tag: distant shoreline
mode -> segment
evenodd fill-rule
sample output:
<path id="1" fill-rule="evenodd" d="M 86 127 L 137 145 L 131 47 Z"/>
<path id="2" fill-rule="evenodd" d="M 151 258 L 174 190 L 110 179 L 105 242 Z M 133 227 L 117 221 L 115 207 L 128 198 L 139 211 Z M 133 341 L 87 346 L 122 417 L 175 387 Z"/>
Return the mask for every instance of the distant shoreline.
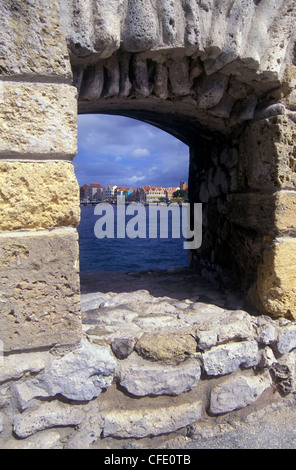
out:
<path id="1" fill-rule="evenodd" d="M 163 202 L 153 202 L 147 203 L 137 202 L 131 201 L 133 202 L 125 202 L 125 205 L 141 205 L 149 207 L 149 205 L 164 206 L 168 206 L 172 205 L 176 206 L 176 205 L 189 204 L 189 202 L 188 201 L 176 202 L 167 202 L 169 203 Z M 94 206 L 98 204 L 108 204 L 117 205 L 117 201 L 93 201 L 89 202 L 80 202 L 80 206 Z"/>

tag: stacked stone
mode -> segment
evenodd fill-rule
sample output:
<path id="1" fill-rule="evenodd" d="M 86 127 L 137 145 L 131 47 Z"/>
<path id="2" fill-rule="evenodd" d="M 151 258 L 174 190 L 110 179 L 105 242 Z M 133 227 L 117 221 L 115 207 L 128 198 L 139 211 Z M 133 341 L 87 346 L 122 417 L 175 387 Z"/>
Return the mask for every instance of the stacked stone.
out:
<path id="1" fill-rule="evenodd" d="M 296 325 L 288 320 L 273 320 L 264 316 L 252 316 L 244 310 L 233 311 L 222 306 L 222 296 L 200 280 L 197 285 L 202 293 L 221 305 L 186 299 L 180 301 L 171 297 L 151 296 L 148 291 L 141 290 L 129 293 L 96 293 L 83 296 L 82 305 L 85 335 L 79 346 L 71 350 L 56 348 L 50 352 L 31 352 L 5 357 L 0 372 L 0 417 L 2 428 L 0 443 L 11 446 L 78 447 L 100 446 L 107 437 L 127 439 L 137 439 L 174 432 L 202 421 L 210 424 L 215 417 L 248 407 L 256 403 L 265 392 L 272 391 L 267 400 L 269 404 L 279 401 L 279 396 L 288 396 L 296 392 L 295 352 L 296 348 Z M 16 443 L 11 435 L 11 430 L 21 440 Z M 232 295 L 226 295 L 225 300 L 228 304 Z"/>

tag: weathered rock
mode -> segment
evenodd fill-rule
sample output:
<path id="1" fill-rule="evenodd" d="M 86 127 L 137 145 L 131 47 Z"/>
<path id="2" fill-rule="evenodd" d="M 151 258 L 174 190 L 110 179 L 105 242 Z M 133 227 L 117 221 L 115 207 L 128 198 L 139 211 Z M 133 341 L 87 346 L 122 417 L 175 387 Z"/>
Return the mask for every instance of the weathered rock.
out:
<path id="1" fill-rule="evenodd" d="M 49 430 L 44 430 L 40 433 L 35 434 L 28 437 L 24 439 L 15 439 L 14 441 L 10 441 L 8 445 L 4 445 L 4 448 L 16 450 L 55 450 L 64 448 L 62 441 L 63 439 L 60 433 L 54 430 L 48 429 Z"/>
<path id="2" fill-rule="evenodd" d="M 16 400 L 18 406 L 21 411 L 23 411 L 28 408 L 32 405 L 34 406 L 32 400 L 35 398 L 48 397 L 49 395 L 47 391 L 40 387 L 38 379 L 34 379 L 26 381 L 20 383 L 16 383 L 12 388 L 12 393 Z"/>
<path id="3" fill-rule="evenodd" d="M 286 395 L 290 393 L 295 393 L 296 387 L 296 354 L 295 350 L 288 354 L 285 355 L 273 363 L 271 368 L 271 372 L 274 378 L 276 386 L 282 395 Z"/>
<path id="4" fill-rule="evenodd" d="M 156 96 L 160 98 L 165 99 L 168 97 L 168 70 L 164 65 L 157 63 L 156 65 L 155 78 L 154 83 L 153 92 Z"/>
<path id="5" fill-rule="evenodd" d="M 5 356 L 3 362 L 0 366 L 0 382 L 6 382 L 18 379 L 22 377 L 27 373 L 35 374 L 41 372 L 48 365 L 49 361 L 48 353 L 42 352 L 22 353 L 20 354 L 14 354 L 9 356 Z"/>
<path id="6" fill-rule="evenodd" d="M 258 365 L 259 368 L 266 368 L 270 369 L 276 361 L 276 359 L 272 349 L 268 346 L 267 346 L 260 352 L 261 358 L 260 356 L 260 361 Z"/>
<path id="7" fill-rule="evenodd" d="M 279 317 L 284 316 L 295 319 L 296 317 L 296 307 L 295 296 L 296 290 L 295 286 L 296 266 L 296 241 L 294 238 L 282 237 L 277 239 L 273 246 L 264 251 L 262 262 L 258 268 L 257 290 L 258 300 L 258 305 L 261 311 L 268 314 L 273 317 Z"/>
<path id="8" fill-rule="evenodd" d="M 188 61 L 186 57 L 181 60 L 177 61 L 173 61 L 169 68 L 169 78 L 173 93 L 177 96 L 184 96 L 189 95 L 191 86 L 189 79 L 189 68 Z"/>
<path id="9" fill-rule="evenodd" d="M 217 332 L 213 331 L 198 331 L 196 336 L 198 341 L 198 348 L 202 350 L 202 351 L 209 350 L 212 346 L 216 346 L 218 341 L 218 336 Z"/>
<path id="10" fill-rule="evenodd" d="M 13 432 L 20 438 L 25 438 L 39 431 L 58 426 L 76 426 L 81 423 L 85 416 L 83 409 L 83 407 L 75 405 L 66 405 L 55 401 L 48 403 L 44 403 L 36 410 L 29 411 L 28 410 L 21 414 L 16 416 L 13 423 Z"/>
<path id="11" fill-rule="evenodd" d="M 285 354 L 289 352 L 293 349 L 296 348 L 296 325 L 292 324 L 281 329 L 277 345 L 278 350 L 281 354 Z"/>
<path id="12" fill-rule="evenodd" d="M 54 360 L 41 379 L 40 386 L 46 390 L 49 396 L 54 396 L 61 393 L 64 397 L 74 400 L 83 401 L 88 401 L 99 395 L 102 390 L 110 386 L 113 380 L 116 363 L 110 352 L 109 348 L 99 346 L 89 343 L 87 340 L 83 339 L 79 348 L 67 354 L 61 358 Z"/>
<path id="13" fill-rule="evenodd" d="M 207 351 L 202 354 L 203 365 L 205 370 L 208 375 L 223 375 L 235 371 L 239 366 L 243 366 L 247 368 L 258 364 L 259 360 L 258 345 L 256 341 L 241 341 L 243 342 L 232 343 L 216 346 Z"/>
<path id="14" fill-rule="evenodd" d="M 205 77 L 202 84 L 201 89 L 199 96 L 199 108 L 211 108 L 217 105 L 221 100 L 224 94 L 226 87 L 227 87 L 228 77 L 219 73 L 209 76 Z"/>
<path id="15" fill-rule="evenodd" d="M 294 217 L 296 202 L 296 195 L 291 191 L 282 190 L 272 194 L 263 194 L 253 193 L 228 195 L 227 214 L 228 219 L 241 226 L 250 228 L 265 234 L 277 234 L 283 230 L 293 233 L 296 228 Z"/>
<path id="16" fill-rule="evenodd" d="M 149 293 L 147 290 L 138 290 L 140 291 L 129 292 L 125 292 L 117 294 L 114 295 L 110 298 L 104 303 L 104 307 L 116 307 L 124 305 L 129 304 L 128 307 L 137 306 L 138 306 L 139 302 L 143 303 L 142 302 L 146 299 L 148 300 L 150 298 Z"/>
<path id="17" fill-rule="evenodd" d="M 294 172 L 291 168 L 294 164 L 294 160 L 289 158 L 290 152 L 293 152 L 293 142 L 295 134 L 295 124 L 285 116 L 277 116 L 273 118 L 256 121 L 250 121 L 240 141 L 239 150 L 239 161 L 240 187 L 244 188 L 247 183 L 248 189 L 262 190 L 263 186 L 265 190 L 292 189 L 296 187 L 296 178 Z"/>
<path id="18" fill-rule="evenodd" d="M 135 353 L 133 353 L 128 358 L 119 364 L 116 372 L 120 385 L 126 389 L 130 393 L 137 396 L 154 395 L 177 395 L 190 390 L 197 385 L 200 379 L 201 371 L 198 361 L 189 359 L 176 366 L 164 365 L 144 360 Z"/>
<path id="19" fill-rule="evenodd" d="M 261 316 L 256 319 L 257 326 L 258 342 L 267 345 L 272 344 L 276 342 L 278 338 L 278 329 L 279 327 L 276 321 L 270 319 L 269 317 L 265 316 Z"/>
<path id="20" fill-rule="evenodd" d="M 45 154 L 49 157 L 58 158 L 62 155 L 64 159 L 74 157 L 77 152 L 77 113 L 76 88 L 68 85 L 54 84 L 0 82 L 0 122 L 2 129 L 2 133 L 0 145 L 0 155 L 6 157 L 24 156 L 38 158 Z"/>
<path id="21" fill-rule="evenodd" d="M 255 402 L 263 392 L 265 390 L 271 386 L 271 379 L 269 373 L 265 373 L 259 376 L 255 376 L 237 375 L 231 376 L 215 387 L 211 392 L 209 411 L 214 414 L 219 414 L 229 412 L 236 409 L 242 408 Z"/>
<path id="22" fill-rule="evenodd" d="M 131 339 L 127 338 L 115 338 L 111 343 L 111 347 L 114 354 L 118 359 L 126 359 L 132 352 L 134 347 L 134 343 Z"/>
<path id="23" fill-rule="evenodd" d="M 90 101 L 99 99 L 102 93 L 104 85 L 104 71 L 103 64 L 99 64 L 101 63 L 89 67 L 84 70 L 83 74 L 82 85 L 80 89 L 80 93 L 79 96 L 82 101 Z"/>
<path id="24" fill-rule="evenodd" d="M 93 293 L 85 294 L 81 295 L 81 311 L 83 312 L 87 312 L 87 311 L 96 309 L 104 306 L 104 303 L 108 300 L 109 296 L 110 295 L 99 292 L 95 292 L 97 293 Z"/>
<path id="25" fill-rule="evenodd" d="M 0 60 L 1 75 L 13 76 L 18 75 L 30 77 L 47 77 L 58 78 L 71 81 L 71 70 L 66 43 L 60 24 L 59 9 L 57 2 L 53 2 L 46 4 L 42 2 L 32 2 L 28 1 L 18 2 L 12 2 L 8 0 L 4 0 L 0 6 L 0 15 L 3 21 L 0 36 L 0 42 L 3 53 Z"/>
<path id="26" fill-rule="evenodd" d="M 107 412 L 104 416 L 103 437 L 109 436 L 125 438 L 131 438 L 129 437 L 139 438 L 152 435 L 158 435 L 175 431 L 181 428 L 188 426 L 201 418 L 202 408 L 201 402 L 187 403 L 177 405 L 146 410 L 116 410 Z"/>
<path id="27" fill-rule="evenodd" d="M 85 417 L 79 425 L 78 429 L 74 432 L 72 434 L 69 439 L 65 445 L 65 449 L 89 449 L 92 444 L 96 441 L 100 439 L 102 431 L 103 422 L 100 411 L 100 404 L 99 400 L 93 400 L 87 404 L 84 409 Z"/>
<path id="28" fill-rule="evenodd" d="M 78 226 L 80 220 L 79 199 L 79 188 L 75 177 L 73 164 L 69 162 L 14 162 L 0 161 L 0 184 L 1 188 L 0 201 L 3 212 L 0 223 L 0 231 L 27 229 L 33 230 L 40 229 L 49 229 L 53 227 Z"/>
<path id="29" fill-rule="evenodd" d="M 80 309 L 78 267 L 78 237 L 75 229 L 67 227 L 46 232 L 42 230 L 33 232 L 11 232 L 8 236 L 5 232 L 0 235 L 0 270 L 2 281 L 0 287 L 1 314 L 0 319 L 0 338 L 3 342 L 4 351 L 17 351 L 56 345 L 75 344 L 79 342 L 82 334 Z"/>
<path id="30" fill-rule="evenodd" d="M 144 333 L 135 345 L 135 349 L 138 354 L 144 358 L 153 361 L 158 361 L 166 363 L 180 363 L 196 352 L 197 345 L 195 339 L 190 335 L 180 335 L 174 334 L 170 335 L 164 334 L 156 334 Z"/>

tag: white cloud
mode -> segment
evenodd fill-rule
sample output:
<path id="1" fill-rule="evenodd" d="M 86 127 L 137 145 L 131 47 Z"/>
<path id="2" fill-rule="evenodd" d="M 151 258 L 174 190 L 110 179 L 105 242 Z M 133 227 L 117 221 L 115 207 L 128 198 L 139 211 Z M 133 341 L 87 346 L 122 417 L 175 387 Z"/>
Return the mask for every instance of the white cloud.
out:
<path id="1" fill-rule="evenodd" d="M 188 147 L 180 141 L 169 134 L 155 127 L 134 119 L 117 116 L 95 114 L 78 116 L 78 153 L 73 163 L 80 187 L 84 184 L 97 183 L 104 185 L 110 184 L 139 186 L 145 184 L 159 186 L 178 186 L 180 180 L 186 181 L 188 177 L 189 159 Z"/>
<path id="2" fill-rule="evenodd" d="M 146 157 L 150 155 L 150 153 L 148 149 L 144 148 L 137 148 L 132 151 L 131 155 L 133 158 L 137 158 Z"/>
<path id="3" fill-rule="evenodd" d="M 128 177 L 129 184 L 135 184 L 140 182 L 144 180 L 145 180 L 145 176 L 133 176 L 129 178 Z"/>

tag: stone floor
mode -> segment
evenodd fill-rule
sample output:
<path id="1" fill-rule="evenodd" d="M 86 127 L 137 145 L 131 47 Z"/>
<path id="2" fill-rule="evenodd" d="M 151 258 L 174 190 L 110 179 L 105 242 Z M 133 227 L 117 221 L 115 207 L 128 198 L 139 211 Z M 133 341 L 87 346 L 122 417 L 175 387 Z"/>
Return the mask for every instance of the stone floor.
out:
<path id="1" fill-rule="evenodd" d="M 119 272 L 90 273 L 81 275 L 82 313 L 83 328 L 84 332 L 93 343 L 110 346 L 115 339 L 125 338 L 135 342 L 144 334 L 189 335 L 195 334 L 196 328 L 209 332 L 210 336 L 219 324 L 223 324 L 223 330 L 227 329 L 234 322 L 240 330 L 248 329 L 250 314 L 256 314 L 245 301 L 240 293 L 216 289 L 208 282 L 187 268 L 172 268 L 167 270 L 156 270 L 126 273 Z M 249 339 L 249 332 L 239 334 L 241 340 L 243 334 Z"/>
<path id="2" fill-rule="evenodd" d="M 193 302 L 198 301 L 232 309 L 239 309 L 243 308 L 248 309 L 251 313 L 251 308 L 243 299 L 241 293 L 235 292 L 218 290 L 200 276 L 188 268 L 170 268 L 166 270 L 155 270 L 134 272 L 108 271 L 92 273 L 83 273 L 80 275 L 81 283 L 81 293 L 85 299 L 85 294 L 101 292 L 105 294 L 108 293 L 124 293 L 133 292 L 139 290 L 147 290 L 153 297 L 169 297 L 181 301 L 187 299 Z"/>

